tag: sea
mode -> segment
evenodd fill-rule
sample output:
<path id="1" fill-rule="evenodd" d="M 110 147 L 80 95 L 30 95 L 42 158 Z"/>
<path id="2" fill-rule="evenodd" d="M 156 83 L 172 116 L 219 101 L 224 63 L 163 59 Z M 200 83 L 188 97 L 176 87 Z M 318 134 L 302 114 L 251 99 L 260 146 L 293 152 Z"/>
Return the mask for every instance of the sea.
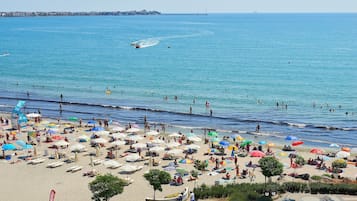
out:
<path id="1" fill-rule="evenodd" d="M 273 14 L 251 13 L 245 14 L 160 15 L 146 16 L 104 16 L 26 17 L 0 18 L 0 112 L 11 112 L 19 99 L 26 101 L 24 113 L 40 112 L 47 117 L 65 119 L 77 117 L 86 121 L 93 118 L 117 121 L 124 125 L 130 122 L 143 126 L 145 116 L 154 129 L 164 123 L 169 131 L 193 132 L 202 135 L 209 129 L 215 129 L 221 135 L 239 134 L 248 139 L 286 142 L 285 137 L 289 135 L 296 136 L 307 145 L 328 147 L 332 143 L 357 148 L 357 14 Z M 259 133 L 255 132 L 258 124 L 260 128 Z M 59 105 L 62 101 L 62 113 Z"/>

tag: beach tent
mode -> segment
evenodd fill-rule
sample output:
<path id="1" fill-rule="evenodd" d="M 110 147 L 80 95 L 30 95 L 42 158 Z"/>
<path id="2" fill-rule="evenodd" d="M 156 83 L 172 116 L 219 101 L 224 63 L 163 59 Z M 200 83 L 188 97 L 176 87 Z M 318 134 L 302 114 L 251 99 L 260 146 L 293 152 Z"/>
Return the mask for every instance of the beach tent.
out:
<path id="1" fill-rule="evenodd" d="M 294 141 L 292 140 L 297 140 L 299 139 L 295 136 L 288 135 L 290 136 L 286 136 L 285 140 Z"/>

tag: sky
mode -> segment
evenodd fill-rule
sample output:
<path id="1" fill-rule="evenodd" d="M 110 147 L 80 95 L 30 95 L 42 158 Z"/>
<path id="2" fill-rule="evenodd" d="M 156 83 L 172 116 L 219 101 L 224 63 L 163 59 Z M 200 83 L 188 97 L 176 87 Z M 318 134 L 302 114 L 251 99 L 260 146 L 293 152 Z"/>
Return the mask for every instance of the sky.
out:
<path id="1" fill-rule="evenodd" d="M 164 13 L 237 13 L 242 12 L 246 13 L 255 12 L 277 12 L 281 13 L 300 12 L 357 12 L 357 0 L 0 0 L 0 11 L 111 11 L 148 10 L 155 10 Z"/>

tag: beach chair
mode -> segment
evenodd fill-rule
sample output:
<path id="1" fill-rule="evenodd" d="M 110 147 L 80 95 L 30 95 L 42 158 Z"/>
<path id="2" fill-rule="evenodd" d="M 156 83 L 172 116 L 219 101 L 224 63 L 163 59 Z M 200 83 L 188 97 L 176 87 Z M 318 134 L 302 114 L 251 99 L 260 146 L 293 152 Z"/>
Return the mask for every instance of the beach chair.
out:
<path id="1" fill-rule="evenodd" d="M 78 166 L 72 169 L 72 173 L 74 173 L 78 171 L 82 170 L 83 167 L 82 166 Z"/>
<path id="2" fill-rule="evenodd" d="M 94 161 L 93 159 L 93 164 L 95 165 L 99 165 L 103 163 L 103 160 L 99 159 L 95 159 Z"/>
<path id="3" fill-rule="evenodd" d="M 30 164 L 34 165 L 42 163 L 46 160 L 43 158 L 38 158 L 36 159 L 31 160 L 27 163 Z"/>
<path id="4" fill-rule="evenodd" d="M 71 167 L 70 167 L 65 171 L 67 172 L 71 172 L 75 169 L 79 167 L 81 167 L 76 165 Z"/>

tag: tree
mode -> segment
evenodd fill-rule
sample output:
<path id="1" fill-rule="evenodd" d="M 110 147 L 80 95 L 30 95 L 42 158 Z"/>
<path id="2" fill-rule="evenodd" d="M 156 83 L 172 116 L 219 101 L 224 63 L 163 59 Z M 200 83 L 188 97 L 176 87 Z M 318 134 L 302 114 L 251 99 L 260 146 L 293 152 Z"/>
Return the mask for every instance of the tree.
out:
<path id="1" fill-rule="evenodd" d="M 269 178 L 269 182 L 272 176 L 274 176 L 282 174 L 283 170 L 283 164 L 279 162 L 276 158 L 272 157 L 264 157 L 259 160 L 259 164 L 262 170 L 262 172 L 264 176 Z"/>
<path id="2" fill-rule="evenodd" d="M 107 175 L 102 175 L 96 176 L 95 180 L 89 183 L 89 188 L 93 194 L 92 200 L 99 201 L 103 200 L 104 201 L 109 201 L 110 198 L 114 196 L 123 192 L 124 187 L 127 183 L 123 180 L 117 177 L 110 174 L 105 174 Z"/>
<path id="3" fill-rule="evenodd" d="M 149 181 L 150 185 L 152 185 L 154 190 L 154 201 L 155 199 L 155 194 L 156 190 L 162 191 L 161 183 L 162 184 L 166 184 L 170 183 L 171 179 L 171 175 L 168 173 L 164 171 L 161 171 L 157 169 L 153 169 L 148 172 L 149 173 L 144 174 L 145 179 L 148 181 Z"/>

